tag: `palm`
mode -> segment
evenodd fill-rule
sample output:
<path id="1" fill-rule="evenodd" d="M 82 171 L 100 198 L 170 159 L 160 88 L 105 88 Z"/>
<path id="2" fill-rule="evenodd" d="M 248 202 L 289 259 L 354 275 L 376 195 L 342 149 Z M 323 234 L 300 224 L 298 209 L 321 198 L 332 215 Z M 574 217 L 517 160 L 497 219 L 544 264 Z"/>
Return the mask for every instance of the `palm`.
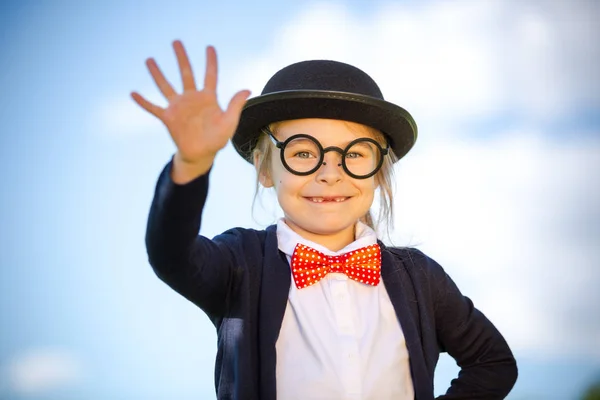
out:
<path id="1" fill-rule="evenodd" d="M 132 93 L 133 99 L 143 108 L 161 120 L 167 128 L 176 146 L 181 159 L 191 163 L 204 157 L 215 154 L 224 147 L 235 131 L 244 102 L 249 95 L 248 91 L 240 91 L 233 97 L 225 111 L 221 109 L 217 101 L 216 92 L 217 72 L 216 53 L 212 47 L 207 48 L 207 65 L 203 90 L 197 90 L 190 64 L 182 44 L 177 41 L 173 44 L 178 61 L 183 83 L 184 92 L 178 95 L 164 77 L 153 59 L 147 60 L 147 65 L 153 78 L 163 95 L 167 98 L 169 105 L 163 109 L 149 102 L 137 93 Z"/>
<path id="2" fill-rule="evenodd" d="M 236 126 L 230 126 L 214 95 L 206 92 L 191 91 L 182 93 L 171 100 L 163 115 L 163 122 L 167 127 L 183 160 L 193 160 L 208 153 L 215 153 L 225 146 Z"/>

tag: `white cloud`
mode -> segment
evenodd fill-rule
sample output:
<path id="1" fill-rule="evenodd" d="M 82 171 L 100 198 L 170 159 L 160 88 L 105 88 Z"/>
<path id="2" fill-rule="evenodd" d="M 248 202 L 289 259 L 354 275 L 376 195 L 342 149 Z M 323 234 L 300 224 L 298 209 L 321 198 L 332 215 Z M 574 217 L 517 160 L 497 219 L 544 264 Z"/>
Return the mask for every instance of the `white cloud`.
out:
<path id="1" fill-rule="evenodd" d="M 464 0 L 451 2 L 428 2 L 418 6 L 391 2 L 359 15 L 350 13 L 346 7 L 334 2 L 315 3 L 293 19 L 280 21 L 276 26 L 272 46 L 252 60 L 244 60 L 245 69 L 239 74 L 239 80 L 230 82 L 234 89 L 250 86 L 257 95 L 273 72 L 293 62 L 308 59 L 328 58 L 348 62 L 363 69 L 376 79 L 388 99 L 404 106 L 421 120 L 425 118 L 440 125 L 462 121 L 471 117 L 485 117 L 495 112 L 509 112 L 529 119 L 550 121 L 576 111 L 585 102 L 598 106 L 600 102 L 600 80 L 594 67 L 600 60 L 600 51 L 594 42 L 600 31 L 592 16 L 599 9 L 598 2 L 572 1 L 568 6 L 556 1 L 479 1 Z"/>
<path id="2" fill-rule="evenodd" d="M 41 349 L 33 349 L 25 353 L 17 355 L 14 359 L 10 361 L 6 367 L 6 373 L 8 377 L 8 385 L 11 392 L 27 395 L 34 395 L 41 394 L 58 389 L 62 389 L 77 384 L 82 378 L 82 365 L 75 355 L 68 351 L 62 349 L 52 348 L 43 348 Z"/>
<path id="3" fill-rule="evenodd" d="M 600 12 L 600 3 L 580 0 L 567 3 L 556 1 L 514 1 L 494 0 L 486 1 L 461 0 L 452 2 L 436 1 L 410 5 L 394 2 L 384 3 L 360 14 L 354 13 L 339 2 L 315 2 L 305 8 L 303 13 L 288 19 L 283 18 L 269 28 L 274 31 L 272 45 L 258 48 L 265 49 L 251 60 L 239 60 L 244 67 L 234 76 L 220 82 L 223 105 L 236 90 L 248 88 L 257 96 L 269 77 L 277 70 L 293 62 L 308 59 L 328 58 L 348 62 L 363 69 L 376 79 L 387 99 L 406 107 L 419 121 L 426 118 L 431 125 L 442 126 L 463 122 L 468 118 L 487 117 L 495 113 L 509 113 L 528 120 L 549 122 L 579 111 L 583 104 L 600 106 L 600 81 L 596 67 L 600 61 L 600 49 L 595 40 L 600 34 L 600 27 L 592 18 Z M 161 125 L 156 119 L 139 108 L 124 92 L 115 97 L 101 100 L 99 112 L 92 118 L 97 130 L 120 137 L 129 137 L 147 133 Z M 147 96 L 159 93 L 154 87 L 139 92 Z M 199 77 L 204 72 L 204 65 L 194 65 Z M 165 105 L 163 99 L 158 95 L 149 100 Z"/>

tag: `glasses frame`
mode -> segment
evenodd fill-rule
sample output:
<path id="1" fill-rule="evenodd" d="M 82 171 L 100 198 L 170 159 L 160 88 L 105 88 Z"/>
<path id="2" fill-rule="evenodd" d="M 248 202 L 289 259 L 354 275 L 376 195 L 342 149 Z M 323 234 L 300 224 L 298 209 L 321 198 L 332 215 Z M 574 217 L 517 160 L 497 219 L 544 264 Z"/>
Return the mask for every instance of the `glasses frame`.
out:
<path id="1" fill-rule="evenodd" d="M 265 127 L 262 131 L 269 136 L 273 143 L 280 151 L 280 158 L 283 165 L 290 173 L 299 176 L 306 176 L 314 173 L 323 165 L 327 165 L 324 161 L 325 153 L 332 151 L 338 152 L 341 156 L 342 162 L 337 165 L 341 166 L 347 175 L 355 179 L 365 179 L 369 178 L 377 173 L 383 165 L 384 159 L 389 153 L 390 146 L 387 142 L 385 149 L 374 139 L 365 137 L 356 139 L 352 141 L 343 149 L 336 146 L 331 146 L 324 148 L 316 138 L 307 134 L 297 134 L 290 137 L 282 142 L 277 139 L 269 128 Z M 311 140 L 316 144 L 319 150 L 319 160 L 314 168 L 306 172 L 299 172 L 294 170 L 286 163 L 284 154 L 286 145 L 296 138 L 305 138 Z M 379 149 L 381 156 L 378 164 L 371 173 L 364 175 L 357 175 L 352 173 L 348 168 L 346 164 L 346 156 L 350 148 L 357 143 L 366 142 L 373 143 Z"/>

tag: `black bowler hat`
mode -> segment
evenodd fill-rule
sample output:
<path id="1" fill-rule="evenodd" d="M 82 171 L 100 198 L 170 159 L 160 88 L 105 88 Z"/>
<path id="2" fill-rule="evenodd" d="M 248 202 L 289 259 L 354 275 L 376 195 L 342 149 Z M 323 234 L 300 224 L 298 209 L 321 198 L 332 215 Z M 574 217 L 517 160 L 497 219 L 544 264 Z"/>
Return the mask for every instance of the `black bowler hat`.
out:
<path id="1" fill-rule="evenodd" d="M 260 96 L 249 99 L 244 106 L 237 129 L 232 139 L 233 146 L 243 158 L 252 163 L 252 152 L 261 134 L 261 129 L 271 123 L 280 121 L 307 118 L 320 118 L 346 120 L 366 125 L 382 131 L 386 137 L 394 154 L 400 159 L 411 149 L 417 139 L 417 129 L 415 121 L 407 111 L 392 103 L 385 101 L 377 84 L 370 76 L 356 67 L 340 62 L 324 60 L 314 60 L 295 63 L 280 70 L 268 81 Z"/>

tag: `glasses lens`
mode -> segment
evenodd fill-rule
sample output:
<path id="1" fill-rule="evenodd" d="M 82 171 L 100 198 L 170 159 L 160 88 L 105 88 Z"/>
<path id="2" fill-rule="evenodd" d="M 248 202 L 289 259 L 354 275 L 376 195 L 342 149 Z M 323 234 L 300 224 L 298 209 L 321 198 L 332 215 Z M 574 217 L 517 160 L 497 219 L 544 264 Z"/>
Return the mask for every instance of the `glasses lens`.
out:
<path id="1" fill-rule="evenodd" d="M 353 174 L 357 176 L 366 176 L 372 173 L 379 165 L 382 156 L 380 147 L 371 141 L 366 140 L 362 141 L 359 141 L 351 146 L 346 152 L 345 161 L 346 168 Z"/>
<path id="2" fill-rule="evenodd" d="M 285 147 L 284 154 L 284 159 L 289 168 L 299 173 L 304 173 L 310 171 L 316 167 L 320 160 L 321 156 L 319 147 L 315 141 L 304 137 L 291 140 Z"/>

